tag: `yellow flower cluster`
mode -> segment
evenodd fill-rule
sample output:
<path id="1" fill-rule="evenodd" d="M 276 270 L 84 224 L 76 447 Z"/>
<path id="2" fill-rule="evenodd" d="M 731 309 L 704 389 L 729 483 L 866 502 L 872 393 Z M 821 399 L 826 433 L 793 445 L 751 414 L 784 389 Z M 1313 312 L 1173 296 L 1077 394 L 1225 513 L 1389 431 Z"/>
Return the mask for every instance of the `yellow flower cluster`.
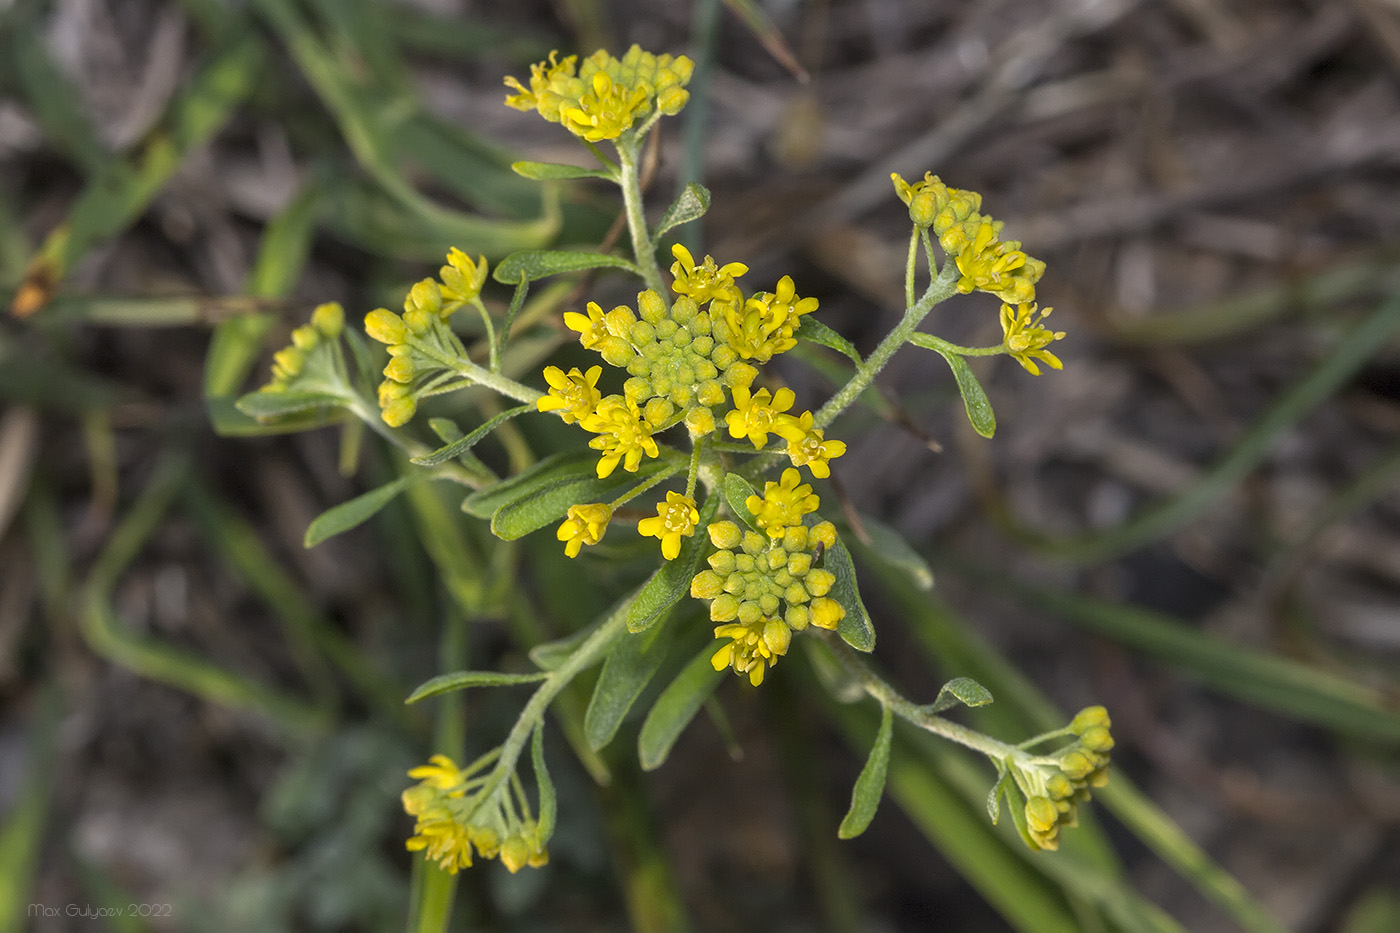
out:
<path id="1" fill-rule="evenodd" d="M 584 545 L 593 545 L 598 543 L 604 535 L 612 514 L 612 509 L 607 503 L 590 503 L 571 506 L 568 510 L 566 519 L 557 530 L 557 539 L 565 543 L 565 554 L 571 558 L 576 557 Z"/>
<path id="2" fill-rule="evenodd" d="M 507 96 L 505 104 L 521 111 L 535 110 L 548 121 L 558 123 L 588 142 L 615 139 L 632 128 L 637 120 L 656 112 L 670 116 L 680 112 L 690 97 L 686 89 L 695 65 L 687 56 L 653 55 L 634 44 L 620 60 L 601 49 L 579 63 L 576 55 L 559 60 L 557 50 L 545 61 L 532 65 L 528 89 L 513 77 L 505 77 L 505 84 L 516 92 Z"/>
<path id="3" fill-rule="evenodd" d="M 1077 803 L 1089 800 L 1090 788 L 1104 787 L 1108 780 L 1109 751 L 1115 746 L 1110 733 L 1111 721 L 1104 706 L 1087 707 L 1076 715 L 1066 731 L 1078 738 L 1075 742 L 1056 753 L 1053 764 L 1014 768 L 1013 776 L 1026 797 L 1024 813 L 1030 841 L 1036 849 L 1057 850 L 1061 828 L 1077 826 Z"/>
<path id="4" fill-rule="evenodd" d="M 452 874 L 473 864 L 473 852 L 485 859 L 498 857 L 512 874 L 524 867 L 539 867 L 548 863 L 549 858 L 535 820 L 526 813 L 523 818 L 517 813 L 508 793 L 495 792 L 491 801 L 483 802 L 467 795 L 472 785 L 483 783 L 484 778 L 473 779 L 474 768 L 463 772 L 448 756 L 439 754 L 431 757 L 429 764 L 410 769 L 408 776 L 420 781 L 403 792 L 401 799 L 405 812 L 416 819 L 413 835 L 406 841 L 408 851 L 424 851 L 427 858 Z"/>
<path id="5" fill-rule="evenodd" d="M 420 397 L 440 382 L 443 371 L 442 360 L 465 357 L 467 352 L 445 322 L 466 303 L 477 302 L 488 271 L 484 256 L 474 262 L 459 249 L 453 248 L 440 272 L 441 281 L 425 278 L 414 285 L 406 297 L 402 316 L 383 308 L 373 310 L 364 318 L 365 331 L 371 338 L 388 346 L 390 361 L 383 371 L 385 378 L 377 390 L 382 419 L 391 426 L 402 426 L 413 417 Z"/>
<path id="6" fill-rule="evenodd" d="M 898 195 L 908 207 L 911 219 L 917 226 L 931 228 L 946 255 L 953 259 L 960 273 L 958 289 L 965 294 L 977 289 L 996 295 L 1009 304 L 1034 302 L 1036 284 L 1044 273 L 1045 264 L 1040 260 L 1029 257 L 1020 248 L 1020 242 L 999 239 L 1004 224 L 980 213 L 981 196 L 975 192 L 947 187 L 937 176 L 927 173 L 922 181 L 908 183 L 896 173 L 891 176 Z"/>
<path id="7" fill-rule="evenodd" d="M 833 572 L 814 566 L 820 552 L 836 543 L 835 529 L 828 521 L 804 527 L 799 516 L 787 527 L 771 521 L 765 528 L 769 536 L 742 530 L 729 520 L 708 525 L 709 538 L 718 550 L 708 558 L 709 568 L 693 577 L 690 590 L 692 597 L 709 600 L 711 621 L 722 623 L 714 629 L 716 638 L 729 640 L 710 659 L 715 671 L 730 667 L 738 674 L 747 674 L 754 687 L 762 682 L 766 668 L 787 652 L 793 631 L 802 631 L 810 625 L 833 630 L 846 613 L 842 605 L 827 596 L 836 580 Z M 782 496 L 774 491 L 779 484 L 769 483 L 763 500 Z"/>
<path id="8" fill-rule="evenodd" d="M 335 341 L 343 331 L 344 313 L 339 303 L 325 303 L 314 309 L 310 323 L 296 328 L 291 335 L 291 344 L 274 354 L 271 381 L 260 388 L 260 392 L 273 393 L 285 392 L 291 383 L 308 371 L 308 359 L 313 362 L 312 370 L 318 365 L 338 366 L 341 359 Z"/>

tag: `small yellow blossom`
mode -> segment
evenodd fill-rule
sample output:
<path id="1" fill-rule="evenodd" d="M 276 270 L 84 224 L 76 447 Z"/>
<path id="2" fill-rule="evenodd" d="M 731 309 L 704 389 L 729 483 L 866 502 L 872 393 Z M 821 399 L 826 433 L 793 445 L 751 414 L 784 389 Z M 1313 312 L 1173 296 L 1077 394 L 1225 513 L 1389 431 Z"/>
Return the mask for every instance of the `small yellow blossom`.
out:
<path id="1" fill-rule="evenodd" d="M 795 427 L 803 433 L 799 439 L 789 439 L 787 452 L 791 462 L 796 467 L 807 466 L 815 478 L 826 478 L 830 476 L 829 460 L 842 456 L 846 450 L 846 444 L 839 440 L 825 440 L 822 429 L 813 428 L 814 415 L 809 411 L 803 413 L 796 421 Z"/>
<path id="2" fill-rule="evenodd" d="M 441 267 L 439 274 L 442 285 L 441 295 L 450 302 L 468 302 L 478 297 L 487 278 L 488 266 L 484 255 L 474 261 L 459 249 L 454 247 L 450 251 L 447 257 L 447 265 Z"/>
<path id="3" fill-rule="evenodd" d="M 732 389 L 735 408 L 726 414 L 725 419 L 731 438 L 748 438 L 757 450 L 767 444 L 769 432 L 777 433 L 788 441 L 799 440 L 806 434 L 797 425 L 799 420 L 785 413 L 795 403 L 795 392 L 785 387 L 772 394 L 766 387 L 753 394 L 747 387 L 737 386 Z"/>
<path id="4" fill-rule="evenodd" d="M 772 538 L 781 538 L 786 529 L 802 524 L 803 517 L 819 508 L 819 498 L 813 493 L 810 485 L 800 483 L 800 474 L 796 468 L 788 468 L 783 473 L 780 482 L 766 482 L 762 497 L 755 495 L 748 497 L 745 504 L 755 516 L 756 523 Z"/>
<path id="5" fill-rule="evenodd" d="M 747 674 L 752 685 L 756 687 L 763 682 L 766 667 L 776 663 L 776 658 L 786 652 L 792 633 L 782 621 L 774 619 L 760 619 L 748 624 L 727 624 L 714 628 L 715 638 L 731 639 L 715 652 L 711 659 L 712 668 L 719 672 L 730 666 L 738 674 Z"/>
<path id="6" fill-rule="evenodd" d="M 406 843 L 406 848 L 410 851 L 426 850 L 425 854 L 430 861 L 435 861 L 450 874 L 456 874 L 460 869 L 472 866 L 472 848 L 468 828 L 455 820 L 446 810 L 436 809 L 419 815 L 414 834 Z M 427 819 L 431 815 L 438 818 Z"/>
<path id="7" fill-rule="evenodd" d="M 743 358 L 766 362 L 773 356 L 791 349 L 796 344 L 795 333 L 800 324 L 800 316 L 815 311 L 820 304 L 816 298 L 799 298 L 795 292 L 795 286 L 790 276 L 785 276 L 778 282 L 775 293 L 758 293 L 740 305 L 737 301 L 716 301 L 711 308 L 718 308 L 726 325 L 725 337 L 728 345 Z"/>
<path id="8" fill-rule="evenodd" d="M 403 319 L 395 313 L 381 307 L 368 313 L 363 321 L 366 334 L 374 340 L 391 346 L 401 344 L 407 339 L 408 331 Z"/>
<path id="9" fill-rule="evenodd" d="M 550 388 L 546 394 L 537 399 L 536 404 L 539 411 L 557 411 L 566 424 L 571 424 L 593 414 L 602 396 L 596 387 L 603 368 L 595 365 L 584 374 L 576 366 L 566 374 L 559 367 L 549 366 L 544 369 L 543 375 Z"/>
<path id="10" fill-rule="evenodd" d="M 1038 359 L 1057 371 L 1063 367 L 1061 361 L 1047 349 L 1049 344 L 1066 336 L 1064 332 L 1053 332 L 1039 324 L 1053 311 L 1048 307 L 1037 314 L 1037 305 L 1033 303 L 1019 303 L 1016 307 L 1003 303 L 1000 313 L 1000 320 L 1004 335 L 1004 344 L 1008 353 L 1033 375 L 1039 375 L 1040 371 L 1033 360 Z"/>
<path id="11" fill-rule="evenodd" d="M 631 87 L 616 83 L 603 71 L 592 74 L 589 90 L 580 97 L 575 106 L 567 106 L 561 110 L 561 123 L 571 132 L 590 142 L 616 138 L 632 127 L 637 118 L 649 110 L 647 87 Z"/>
<path id="12" fill-rule="evenodd" d="M 568 510 L 566 519 L 557 529 L 557 539 L 566 543 L 565 548 L 566 555 L 571 558 L 576 557 L 584 545 L 593 545 L 598 543 L 604 535 L 613 511 L 606 503 L 590 503 L 571 506 Z"/>
<path id="13" fill-rule="evenodd" d="M 560 122 L 560 108 L 569 104 L 569 100 L 561 92 L 567 92 L 575 78 L 577 55 L 570 55 L 560 61 L 557 50 L 551 52 L 547 60 L 531 66 L 530 88 L 526 90 L 515 77 L 507 76 L 503 83 L 519 92 L 506 98 L 506 105 L 521 111 L 536 109 L 550 122 Z"/>
<path id="14" fill-rule="evenodd" d="M 651 426 L 645 422 L 637 405 L 623 397 L 614 395 L 603 398 L 598 404 L 595 413 L 579 421 L 583 428 L 601 435 L 590 442 L 590 446 L 604 452 L 597 466 L 597 474 L 601 479 L 610 476 L 620 461 L 627 472 L 636 472 L 644 455 L 651 458 L 659 457 L 659 449 L 651 433 Z"/>
<path id="15" fill-rule="evenodd" d="M 672 491 L 667 493 L 666 502 L 657 504 L 658 516 L 642 519 L 638 524 L 638 531 L 643 535 L 661 539 L 663 558 L 673 561 L 679 555 L 682 537 L 692 536 L 700 517 L 693 498 Z"/>
<path id="16" fill-rule="evenodd" d="M 467 778 L 451 758 L 442 754 L 434 754 L 429 760 L 429 764 L 418 766 L 407 772 L 409 777 L 420 780 L 426 785 L 440 791 L 451 793 L 456 790 L 460 796 L 460 787 Z"/>
<path id="17" fill-rule="evenodd" d="M 719 267 L 713 257 L 707 255 L 701 265 L 697 266 L 687 247 L 676 243 L 671 250 L 676 260 L 670 271 L 674 278 L 672 290 L 679 295 L 687 295 L 699 305 L 714 299 L 737 303 L 742 302 L 742 294 L 734 281 L 748 272 L 748 267 L 744 263 L 732 262 Z"/>
<path id="18" fill-rule="evenodd" d="M 580 343 L 586 349 L 597 350 L 610 365 L 621 367 L 627 364 L 635 352 L 628 339 L 636 319 L 631 309 L 625 306 L 619 306 L 605 313 L 596 302 L 589 302 L 586 307 L 587 315 L 572 311 L 563 313 L 565 326 L 580 333 Z"/>
<path id="19" fill-rule="evenodd" d="M 1044 263 L 1030 258 L 1019 248 L 1019 242 L 999 240 L 993 222 L 983 218 L 970 245 L 955 256 L 955 261 L 961 276 L 957 284 L 961 292 L 968 293 L 976 289 L 992 293 L 1011 303 L 1030 302 L 1034 297 L 1034 287 L 1044 270 Z"/>

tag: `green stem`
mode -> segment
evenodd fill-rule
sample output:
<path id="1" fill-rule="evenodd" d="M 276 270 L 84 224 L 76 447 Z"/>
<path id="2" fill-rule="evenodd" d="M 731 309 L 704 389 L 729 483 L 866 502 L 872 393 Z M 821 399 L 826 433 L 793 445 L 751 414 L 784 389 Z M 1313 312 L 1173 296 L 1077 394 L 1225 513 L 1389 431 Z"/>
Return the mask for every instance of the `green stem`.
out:
<path id="1" fill-rule="evenodd" d="M 1000 355 L 1007 352 L 1005 345 L 999 345 L 992 347 L 974 348 L 957 345 L 931 334 L 920 332 L 910 335 L 909 342 L 918 346 L 945 354 L 950 353 L 963 356 L 987 356 Z"/>
<path id="2" fill-rule="evenodd" d="M 442 352 L 436 347 L 423 341 L 410 338 L 411 345 L 440 364 L 474 383 L 488 387 L 500 394 L 530 405 L 546 394 L 496 372 L 492 372 L 460 356 L 451 356 Z"/>
<path id="3" fill-rule="evenodd" d="M 697 483 L 702 455 L 705 444 L 705 436 L 694 438 L 692 453 L 690 461 L 685 494 L 687 498 L 693 498 Z"/>
<path id="4" fill-rule="evenodd" d="M 851 379 L 815 415 L 813 424 L 814 428 L 824 428 L 852 404 L 871 383 L 898 349 L 908 342 L 925 316 L 938 304 L 957 292 L 958 270 L 953 262 L 945 261 L 943 269 L 930 285 L 918 302 L 908 307 L 903 318 L 863 363 L 859 365 Z"/>
<path id="5" fill-rule="evenodd" d="M 859 681 L 867 694 L 888 708 L 897 716 L 924 730 L 983 754 L 999 764 L 1009 758 L 1022 759 L 1027 757 L 1021 749 L 929 712 L 926 708 L 910 701 L 870 669 L 837 635 L 823 633 L 827 644 L 838 662 Z"/>
<path id="6" fill-rule="evenodd" d="M 622 494 L 619 498 L 609 503 L 608 507 L 614 510 L 649 489 L 669 479 L 682 468 L 682 464 L 676 463 L 648 479 L 644 482 Z"/>
<path id="7" fill-rule="evenodd" d="M 665 300 L 667 293 L 655 256 L 644 212 L 637 156 L 639 137 L 625 142 L 620 138 L 617 142 L 621 173 L 619 185 L 623 195 L 626 214 L 635 259 L 646 285 Z"/>
<path id="8" fill-rule="evenodd" d="M 468 825 L 483 805 L 487 804 L 514 771 L 519 757 L 537 724 L 543 717 L 550 703 L 577 675 L 599 660 L 626 629 L 627 611 L 633 600 L 633 594 L 624 599 L 615 611 L 557 668 L 540 685 L 527 703 L 500 750 L 500 757 L 490 779 L 477 797 L 477 804 L 465 818 Z"/>

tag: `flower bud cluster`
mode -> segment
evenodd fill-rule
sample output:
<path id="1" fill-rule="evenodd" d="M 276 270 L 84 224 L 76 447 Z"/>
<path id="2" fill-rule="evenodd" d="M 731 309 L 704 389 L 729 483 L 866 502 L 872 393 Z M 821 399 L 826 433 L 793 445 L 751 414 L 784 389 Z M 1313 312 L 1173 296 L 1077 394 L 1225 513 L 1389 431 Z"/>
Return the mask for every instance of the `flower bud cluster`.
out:
<path id="1" fill-rule="evenodd" d="M 1034 301 L 1036 284 L 1044 272 L 1045 262 L 1027 256 L 1020 248 L 1020 242 L 999 239 L 1004 224 L 980 213 L 981 196 L 975 192 L 948 187 L 936 176 L 926 172 L 924 180 L 909 184 L 897 174 L 891 175 L 898 195 L 909 208 L 911 220 L 920 228 L 930 228 L 947 256 L 953 259 L 960 273 L 958 289 L 965 294 L 977 289 L 996 295 L 1009 305 Z"/>
<path id="2" fill-rule="evenodd" d="M 268 393 L 286 392 L 293 383 L 315 381 L 328 376 L 332 378 L 343 369 L 343 360 L 340 353 L 338 339 L 343 330 L 344 312 L 339 303 L 326 303 L 317 307 L 313 313 L 310 323 L 294 329 L 291 335 L 291 344 L 275 353 L 271 381 L 259 390 Z"/>
<path id="3" fill-rule="evenodd" d="M 548 863 L 549 857 L 535 820 L 527 813 L 519 815 L 511 802 L 510 787 L 503 785 L 492 792 L 489 801 L 471 794 L 472 787 L 484 784 L 488 777 L 473 777 L 486 763 L 464 771 L 445 755 L 438 754 L 431 757 L 429 764 L 410 769 L 408 776 L 421 782 L 402 793 L 402 804 L 407 814 L 416 818 L 414 833 L 406 842 L 408 851 L 424 851 L 427 858 L 452 874 L 473 864 L 473 851 L 482 858 L 490 859 L 498 856 L 507 869 L 514 873 L 525 867 L 539 867 Z M 512 775 L 512 783 L 518 783 L 518 778 Z"/>
<path id="4" fill-rule="evenodd" d="M 817 565 L 822 551 L 836 543 L 836 531 L 829 521 L 806 527 L 798 522 L 776 535 L 747 531 L 729 521 L 711 523 L 707 530 L 717 551 L 708 558 L 709 567 L 692 578 L 690 595 L 710 601 L 710 620 L 721 623 L 715 630 L 715 638 L 730 639 L 710 659 L 716 671 L 730 666 L 737 674 L 747 674 L 755 687 L 762 682 L 765 669 L 787 652 L 793 631 L 803 631 L 810 625 L 833 630 L 846 613 L 843 607 L 828 595 L 835 582 L 835 574 Z"/>
<path id="5" fill-rule="evenodd" d="M 1103 706 L 1092 706 L 1079 712 L 1065 731 L 1076 737 L 1076 741 L 1059 750 L 1054 756 L 1012 763 L 1012 774 L 1026 798 L 1024 813 L 1030 841 L 1036 848 L 1050 850 L 1058 849 L 1060 829 L 1077 826 L 1077 805 L 1089 799 L 1090 789 L 1105 786 L 1108 781 L 1109 752 L 1114 746 L 1108 713 Z"/>
<path id="6" fill-rule="evenodd" d="M 383 371 L 385 378 L 377 390 L 382 420 L 394 427 L 407 423 L 415 413 L 419 398 L 439 384 L 446 368 L 443 361 L 467 357 L 466 351 L 447 323 L 452 314 L 468 303 L 480 303 L 480 293 L 489 269 L 483 256 L 474 262 L 459 249 L 453 248 L 440 272 L 441 280 L 423 279 L 411 288 L 405 300 L 402 316 L 383 308 L 369 312 L 364 321 L 365 331 L 373 339 L 388 346 L 390 361 Z"/>
<path id="7" fill-rule="evenodd" d="M 687 56 L 656 55 L 633 45 L 620 60 L 601 49 L 578 64 L 577 55 L 558 60 L 556 51 L 545 61 L 532 65 L 528 90 L 515 77 L 505 77 L 505 84 L 515 91 L 504 103 L 520 111 L 537 110 L 547 121 L 561 123 L 566 129 L 589 142 L 618 138 L 639 119 L 655 112 L 675 116 L 690 98 L 686 88 L 695 66 Z"/>

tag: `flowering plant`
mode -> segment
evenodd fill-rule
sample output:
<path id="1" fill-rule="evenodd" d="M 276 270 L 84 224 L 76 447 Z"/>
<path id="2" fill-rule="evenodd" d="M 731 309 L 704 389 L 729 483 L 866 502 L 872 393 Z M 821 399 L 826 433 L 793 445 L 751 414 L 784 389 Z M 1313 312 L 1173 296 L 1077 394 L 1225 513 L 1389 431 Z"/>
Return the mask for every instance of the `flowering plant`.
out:
<path id="1" fill-rule="evenodd" d="M 498 539 L 512 541 L 551 526 L 569 559 L 630 528 L 659 544 L 659 566 L 580 636 L 533 648 L 534 672 L 447 672 L 420 686 L 410 702 L 473 686 L 535 685 L 514 726 L 499 745 L 464 766 L 442 752 L 412 770 L 402 806 L 416 821 L 407 845 L 450 874 L 495 856 L 511 871 L 546 863 L 557 809 L 543 747 L 544 712 L 583 671 L 602 665 L 583 723 L 583 738 L 593 751 L 610 742 L 658 666 L 665 645 L 688 641 L 683 601 L 703 602 L 714 638 L 674 677 L 643 723 L 638 750 L 644 767 L 656 767 L 728 670 L 756 689 L 799 644 L 880 705 L 881 726 L 840 833 L 847 838 L 865 830 L 882 795 L 896 718 L 987 755 L 996 771 L 988 806 L 994 821 L 1005 798 L 1020 834 L 1033 849 L 1054 849 L 1091 788 L 1104 784 L 1112 740 L 1103 707 L 1083 709 L 1066 727 L 1012 745 L 945 718 L 947 709 L 990 703 L 988 691 L 965 677 L 946 683 L 931 703 L 918 704 L 896 692 L 862 657 L 875 649 L 876 630 L 860 595 L 853 559 L 813 484 L 826 480 L 848 445 L 826 434 L 905 344 L 935 351 L 951 366 L 973 427 L 987 437 L 996 429 L 991 407 L 965 358 L 1008 354 L 1032 374 L 1061 365 L 1034 293 L 1045 266 L 1003 235 L 1003 224 L 982 213 L 981 197 L 927 174 L 919 181 L 892 180 L 911 220 L 903 318 L 868 356 L 819 321 L 819 302 L 785 274 L 767 290 L 746 285 L 749 267 L 664 243 L 667 233 L 704 215 L 711 196 L 692 184 L 652 224 L 646 217 L 639 166 L 643 141 L 661 119 L 685 107 L 693 64 L 684 56 L 653 55 L 635 46 L 624 55 L 556 56 L 533 67 L 527 84 L 509 77 L 507 104 L 563 126 L 597 158 L 597 168 L 517 162 L 517 173 L 540 180 L 602 178 L 621 189 L 631 253 L 535 250 L 510 254 L 494 267 L 455 248 L 438 274 L 411 287 L 400 314 L 380 307 L 363 318 L 370 345 L 346 330 L 340 306 L 323 305 L 275 358 L 272 382 L 239 402 L 244 412 L 269 421 L 319 419 L 337 408 L 362 421 L 407 455 L 418 476 L 467 488 L 463 511 L 486 520 Z M 623 272 L 640 280 L 635 302 L 565 311 L 560 322 L 596 364 L 544 367 L 536 379 L 515 379 L 509 364 L 533 284 L 552 276 L 583 271 Z M 472 450 L 478 443 L 526 417 L 559 419 L 578 443 L 500 479 Z M 917 329 L 937 303 L 977 290 L 1000 298 L 1003 341 L 994 347 L 962 347 Z M 809 408 L 765 366 L 804 340 L 834 350 L 852 363 L 847 382 L 823 403 Z M 429 447 L 411 430 L 421 405 L 435 396 L 483 388 L 515 403 L 467 432 L 448 418 L 427 420 L 441 443 Z M 417 477 L 412 474 L 322 515 L 309 541 L 362 522 Z M 482 297 L 489 278 L 515 291 L 502 315 Z M 468 346 L 456 313 L 470 306 L 479 318 L 478 337 Z M 533 802 L 519 771 L 528 744 L 535 789 Z M 387 360 L 372 361 L 374 343 L 387 347 Z M 657 253 L 670 253 L 669 278 Z"/>

